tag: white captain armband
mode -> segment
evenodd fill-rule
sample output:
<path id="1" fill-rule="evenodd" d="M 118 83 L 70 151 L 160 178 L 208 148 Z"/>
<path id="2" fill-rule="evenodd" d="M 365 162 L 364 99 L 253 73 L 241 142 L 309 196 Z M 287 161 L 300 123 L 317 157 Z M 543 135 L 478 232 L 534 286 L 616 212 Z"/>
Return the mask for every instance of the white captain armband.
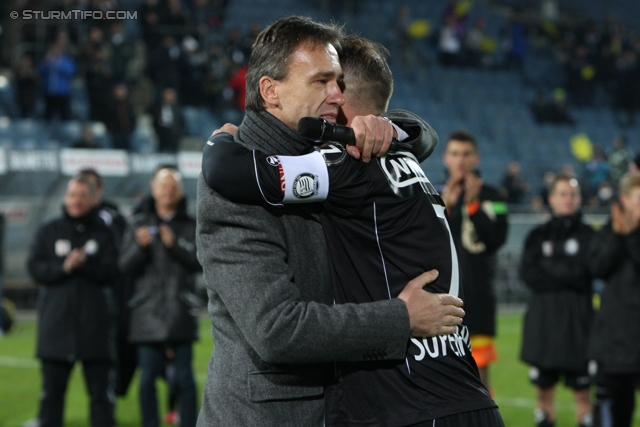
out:
<path id="1" fill-rule="evenodd" d="M 300 156 L 278 156 L 280 172 L 281 187 L 284 193 L 283 203 L 308 203 L 325 201 L 328 196 L 329 190 L 329 176 L 324 157 L 320 152 L 313 152 L 309 154 Z"/>

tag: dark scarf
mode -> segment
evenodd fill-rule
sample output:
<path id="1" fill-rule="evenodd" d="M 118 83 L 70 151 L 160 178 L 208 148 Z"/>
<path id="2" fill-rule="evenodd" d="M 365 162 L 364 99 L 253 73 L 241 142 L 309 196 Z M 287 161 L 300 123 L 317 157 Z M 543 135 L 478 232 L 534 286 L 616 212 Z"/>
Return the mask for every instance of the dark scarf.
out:
<path id="1" fill-rule="evenodd" d="M 308 153 L 313 144 L 300 136 L 271 114 L 265 111 L 256 112 L 247 110 L 244 118 L 235 135 L 235 139 L 240 142 L 249 149 L 257 149 L 268 154 L 297 155 Z"/>

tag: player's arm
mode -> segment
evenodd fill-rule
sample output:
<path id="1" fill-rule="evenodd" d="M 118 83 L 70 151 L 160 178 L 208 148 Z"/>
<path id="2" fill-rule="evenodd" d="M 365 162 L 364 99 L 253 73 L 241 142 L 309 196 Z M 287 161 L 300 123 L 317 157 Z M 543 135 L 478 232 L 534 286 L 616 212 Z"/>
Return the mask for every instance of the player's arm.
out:
<path id="1" fill-rule="evenodd" d="M 428 123 L 412 112 L 396 109 L 398 110 L 390 110 L 380 115 L 389 119 L 392 123 L 400 128 L 406 135 L 401 141 L 411 145 L 411 151 L 421 163 L 432 154 L 438 143 L 438 137 L 436 132 Z"/>
<path id="2" fill-rule="evenodd" d="M 495 192 L 490 192 L 496 194 L 491 194 L 485 197 L 481 196 L 470 202 L 466 202 L 462 208 L 464 214 L 468 215 L 474 226 L 479 240 L 485 244 L 487 251 L 494 252 L 505 243 L 508 229 L 507 215 L 508 211 L 506 202 Z M 465 186 L 469 181 L 467 180 Z M 467 186 L 467 192 L 469 191 Z"/>
<path id="3" fill-rule="evenodd" d="M 210 138 L 203 151 L 202 171 L 205 180 L 210 187 L 222 196 L 233 202 L 254 205 L 284 206 L 284 204 L 322 202 L 328 198 L 331 189 L 331 197 L 334 203 L 340 200 L 351 200 L 351 197 L 345 197 L 345 192 L 355 187 L 354 182 L 358 175 L 349 179 L 345 171 L 347 167 L 346 162 L 353 161 L 348 158 L 343 147 L 337 144 L 326 144 L 309 154 L 297 156 L 270 156 L 256 150 L 250 150 L 235 142 L 229 133 L 218 133 Z"/>
<path id="4" fill-rule="evenodd" d="M 255 153 L 235 142 L 230 134 L 222 132 L 212 136 L 203 149 L 202 168 L 203 177 L 210 187 L 228 200 L 238 203 L 257 205 L 281 205 L 283 196 L 276 186 L 270 184 L 278 180 L 278 169 L 274 168 L 271 175 L 269 170 L 261 171 L 265 176 L 263 180 L 263 187 L 261 188 L 256 169 L 257 165 L 254 160 Z"/>

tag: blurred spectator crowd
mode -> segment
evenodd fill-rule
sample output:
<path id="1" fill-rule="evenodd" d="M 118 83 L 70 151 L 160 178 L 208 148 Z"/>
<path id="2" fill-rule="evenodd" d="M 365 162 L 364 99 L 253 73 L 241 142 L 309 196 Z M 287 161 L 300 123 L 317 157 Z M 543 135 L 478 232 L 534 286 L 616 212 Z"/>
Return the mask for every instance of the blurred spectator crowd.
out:
<path id="1" fill-rule="evenodd" d="M 101 19 L 39 20 L 23 21 L 20 30 L 21 45 L 34 47 L 15 54 L 10 78 L 15 89 L 14 115 L 18 118 L 34 118 L 50 120 L 85 120 L 104 123 L 109 134 L 111 148 L 130 149 L 130 138 L 141 116 L 148 115 L 152 120 L 159 152 L 175 152 L 179 147 L 179 139 L 185 130 L 183 106 L 205 107 L 215 114 L 224 114 L 227 121 L 235 121 L 242 117 L 244 106 L 244 77 L 251 46 L 261 27 L 260 22 L 253 22 L 245 34 L 238 28 L 222 30 L 227 0 L 142 0 L 138 1 L 94 0 L 65 0 L 49 1 L 27 0 L 19 2 L 20 10 L 39 10 L 43 13 L 77 11 L 127 11 L 137 18 L 124 21 Z M 81 111 L 72 108 L 71 100 L 76 85 L 83 86 L 86 100 Z M 73 145 L 87 148 L 99 145 L 83 138 Z"/>
<path id="2" fill-rule="evenodd" d="M 522 73 L 525 61 L 533 50 L 548 52 L 564 72 L 558 82 L 557 76 L 547 76 L 557 84 L 552 87 L 543 87 L 535 82 L 529 82 L 523 72 L 523 83 L 537 86 L 538 93 L 530 108 L 537 123 L 575 124 L 568 111 L 568 106 L 580 107 L 607 106 L 615 109 L 620 125 L 633 125 L 640 105 L 639 97 L 640 91 L 640 37 L 634 29 L 621 23 L 614 15 L 604 17 L 600 23 L 578 16 L 567 16 L 551 19 L 537 10 L 511 10 L 500 25 L 489 26 L 484 16 L 476 14 L 472 20 L 470 11 L 477 6 L 468 0 L 450 0 L 434 30 L 424 37 L 416 32 L 418 20 L 412 18 L 408 7 L 399 7 L 394 31 L 403 66 L 414 66 L 414 62 L 403 58 L 420 58 L 423 53 L 418 47 L 431 45 L 437 56 L 437 62 L 443 67 L 475 67 L 500 70 L 515 70 Z M 423 37 L 428 43 L 419 42 Z"/>

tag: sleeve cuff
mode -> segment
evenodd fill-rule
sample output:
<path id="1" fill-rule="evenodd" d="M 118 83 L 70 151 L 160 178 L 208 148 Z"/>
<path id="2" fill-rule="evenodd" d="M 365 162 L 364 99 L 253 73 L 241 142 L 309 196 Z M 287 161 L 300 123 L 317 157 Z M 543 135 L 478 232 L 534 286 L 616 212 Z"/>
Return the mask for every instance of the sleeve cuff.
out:
<path id="1" fill-rule="evenodd" d="M 406 132 L 394 123 L 391 121 L 390 121 L 396 132 L 398 136 L 396 139 L 399 141 L 403 141 L 409 138 L 409 136 L 407 132 Z"/>

